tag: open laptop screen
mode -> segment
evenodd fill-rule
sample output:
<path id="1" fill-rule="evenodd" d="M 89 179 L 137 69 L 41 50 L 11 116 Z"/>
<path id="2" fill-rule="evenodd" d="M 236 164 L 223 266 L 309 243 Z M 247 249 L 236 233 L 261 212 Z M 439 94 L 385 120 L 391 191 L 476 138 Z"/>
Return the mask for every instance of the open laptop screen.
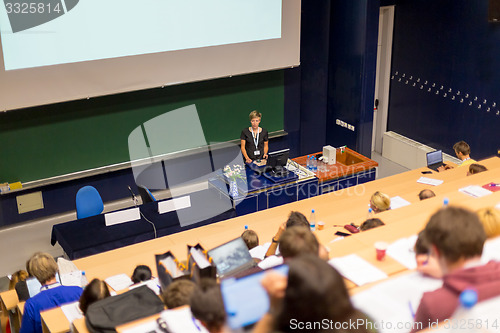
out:
<path id="1" fill-rule="evenodd" d="M 437 163 L 441 163 L 443 159 L 442 158 L 442 150 L 438 150 L 436 151 L 427 153 L 427 166 L 429 166 Z"/>
<path id="2" fill-rule="evenodd" d="M 240 278 L 230 278 L 221 281 L 221 290 L 229 325 L 232 330 L 236 329 L 256 323 L 269 309 L 269 299 L 267 294 L 261 284 L 261 281 L 267 271 L 262 271 L 257 273 Z M 286 276 L 288 275 L 288 265 L 282 265 L 270 269 L 278 272 Z"/>
<path id="3" fill-rule="evenodd" d="M 241 237 L 235 239 L 219 246 L 207 252 L 212 259 L 216 266 L 218 274 L 222 276 L 246 264 L 253 262 L 253 258 L 252 258 L 246 245 Z"/>

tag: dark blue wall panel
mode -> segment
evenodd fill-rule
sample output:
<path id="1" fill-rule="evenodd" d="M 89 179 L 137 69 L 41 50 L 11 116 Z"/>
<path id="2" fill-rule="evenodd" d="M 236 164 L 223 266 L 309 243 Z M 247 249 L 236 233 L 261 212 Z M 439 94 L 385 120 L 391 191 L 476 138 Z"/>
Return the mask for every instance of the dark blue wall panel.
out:
<path id="1" fill-rule="evenodd" d="M 391 89 L 389 110 L 388 129 L 451 154 L 453 144 L 460 140 L 466 140 L 471 146 L 473 158 L 479 159 L 494 155 L 500 146 L 498 131 L 500 125 L 500 25 L 487 22 L 488 0 L 445 0 L 439 1 L 423 0 L 419 1 L 399 0 L 396 2 Z"/>
<path id="2" fill-rule="evenodd" d="M 330 25 L 330 5 L 331 1 L 302 1 L 301 40 L 301 82 L 300 121 L 301 127 L 300 154 L 302 155 L 322 150 L 326 142 L 326 126 L 325 122 L 327 106 L 328 68 L 330 33 L 329 29 Z"/>
<path id="3" fill-rule="evenodd" d="M 373 0 L 361 0 L 357 1 L 338 0 L 332 1 L 331 16 L 329 73 L 327 130 L 327 143 L 335 146 L 346 145 L 367 156 L 371 156 L 371 138 L 373 122 L 373 105 L 375 81 L 379 11 L 380 2 Z M 337 119 L 355 126 L 355 131 L 336 125 Z"/>

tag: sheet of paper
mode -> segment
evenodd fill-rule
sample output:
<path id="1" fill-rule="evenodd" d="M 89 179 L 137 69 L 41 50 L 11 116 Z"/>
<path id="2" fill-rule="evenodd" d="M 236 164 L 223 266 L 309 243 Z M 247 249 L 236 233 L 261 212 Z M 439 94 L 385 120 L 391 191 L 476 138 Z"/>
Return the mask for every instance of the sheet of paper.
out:
<path id="1" fill-rule="evenodd" d="M 271 244 L 271 242 L 269 242 L 262 245 L 257 246 L 253 248 L 249 251 L 252 258 L 256 258 L 262 260 L 264 260 L 266 252 Z"/>
<path id="2" fill-rule="evenodd" d="M 411 273 L 384 281 L 362 292 L 358 293 L 351 297 L 354 306 L 363 312 L 378 323 L 379 333 L 409 332 L 411 328 L 405 327 L 397 330 L 397 323 L 403 323 L 410 326 L 413 322 L 413 315 L 417 309 L 424 291 L 425 292 L 434 290 L 442 286 L 442 280 L 424 276 L 416 271 Z M 381 326 L 382 321 L 387 324 Z"/>
<path id="3" fill-rule="evenodd" d="M 106 226 L 110 226 L 133 221 L 140 220 L 141 216 L 140 215 L 140 211 L 138 207 L 134 207 L 136 208 L 132 208 L 120 211 L 105 214 L 105 224 Z"/>
<path id="4" fill-rule="evenodd" d="M 485 242 L 481 259 L 482 262 L 486 263 L 492 260 L 499 261 L 500 261 L 500 237 L 495 237 L 497 238 L 490 239 Z"/>
<path id="5" fill-rule="evenodd" d="M 207 267 L 212 266 L 206 257 L 206 255 L 199 249 L 197 249 L 193 247 L 190 249 L 190 253 L 192 257 L 197 264 L 200 269 L 203 269 Z"/>
<path id="6" fill-rule="evenodd" d="M 60 276 L 61 284 L 65 286 L 75 286 L 82 287 L 81 282 L 82 272 L 78 270 L 77 271 L 69 272 L 70 273 L 60 274 Z"/>
<path id="7" fill-rule="evenodd" d="M 170 200 L 162 201 L 158 203 L 158 212 L 159 214 L 163 214 L 169 212 L 191 207 L 191 205 L 190 196 L 186 196 L 182 197 L 176 198 Z"/>
<path id="8" fill-rule="evenodd" d="M 119 291 L 127 288 L 131 286 L 133 283 L 130 277 L 125 274 L 119 274 L 106 278 L 105 281 L 110 287 L 116 291 Z"/>
<path id="9" fill-rule="evenodd" d="M 460 189 L 458 190 L 463 193 L 471 196 L 477 198 L 482 197 L 487 195 L 492 194 L 492 192 L 479 186 L 475 185 L 471 185 Z"/>
<path id="10" fill-rule="evenodd" d="M 439 180 L 433 179 L 426 177 L 420 177 L 417 181 L 417 183 L 425 184 L 427 185 L 436 186 L 440 185 L 444 182 L 443 180 Z"/>
<path id="11" fill-rule="evenodd" d="M 388 277 L 386 273 L 383 272 L 360 257 L 356 254 L 352 254 L 346 256 L 332 259 L 328 261 L 330 265 L 337 269 L 341 275 L 350 280 L 359 286 L 363 285 L 367 283 L 378 281 L 384 279 Z"/>
<path id="12" fill-rule="evenodd" d="M 194 318 L 189 307 L 185 306 L 186 307 L 182 307 L 170 310 L 166 310 L 161 313 L 161 317 L 167 322 L 170 333 L 209 333 L 200 322 Z"/>
<path id="13" fill-rule="evenodd" d="M 394 259 L 406 267 L 411 270 L 416 268 L 416 262 L 415 257 L 414 246 L 418 236 L 414 235 L 407 238 L 403 238 L 396 241 L 389 245 L 386 253 Z"/>
<path id="14" fill-rule="evenodd" d="M 157 278 L 153 278 L 153 279 L 146 281 L 141 282 L 133 285 L 129 287 L 129 290 L 131 290 L 139 287 L 145 285 L 150 289 L 156 293 L 154 294 L 160 295 L 160 290 L 159 279 Z"/>
<path id="15" fill-rule="evenodd" d="M 411 203 L 404 199 L 399 196 L 395 196 L 390 199 L 391 201 L 391 209 L 395 209 L 410 205 Z"/>
<path id="16" fill-rule="evenodd" d="M 258 263 L 258 266 L 264 270 L 273 267 L 283 264 L 283 257 L 279 256 L 274 256 L 274 255 L 268 257 L 262 261 Z"/>
<path id="17" fill-rule="evenodd" d="M 60 257 L 57 259 L 57 263 L 60 276 L 61 275 L 72 272 L 77 271 L 79 271 L 75 264 L 71 261 Z"/>
<path id="18" fill-rule="evenodd" d="M 77 301 L 72 303 L 66 304 L 61 306 L 61 309 L 68 320 L 71 324 L 74 320 L 84 317 L 82 312 L 79 307 L 79 301 Z"/>

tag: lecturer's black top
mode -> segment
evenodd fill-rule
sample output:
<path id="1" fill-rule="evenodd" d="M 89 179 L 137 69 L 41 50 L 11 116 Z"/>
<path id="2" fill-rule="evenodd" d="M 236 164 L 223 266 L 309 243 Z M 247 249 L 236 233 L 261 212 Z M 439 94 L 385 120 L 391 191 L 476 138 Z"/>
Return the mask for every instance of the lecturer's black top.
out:
<path id="1" fill-rule="evenodd" d="M 268 131 L 262 127 L 262 131 L 259 134 L 257 147 L 256 149 L 255 143 L 252 132 L 248 128 L 243 129 L 240 136 L 240 140 L 245 140 L 245 149 L 249 158 L 253 160 L 262 159 L 264 152 L 264 142 L 268 142 Z M 259 150 L 259 154 L 255 156 L 254 152 Z"/>

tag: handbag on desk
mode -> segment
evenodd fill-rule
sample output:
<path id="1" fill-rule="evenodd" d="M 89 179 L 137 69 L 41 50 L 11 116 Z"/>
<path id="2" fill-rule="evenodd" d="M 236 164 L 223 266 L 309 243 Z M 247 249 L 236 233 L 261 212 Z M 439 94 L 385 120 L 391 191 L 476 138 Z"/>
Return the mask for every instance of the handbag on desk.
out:
<path id="1" fill-rule="evenodd" d="M 215 279 L 217 271 L 215 266 L 205 250 L 202 245 L 198 243 L 197 245 L 193 246 L 187 245 L 188 255 L 188 268 L 190 272 L 191 279 L 197 284 L 202 278 L 211 278 Z"/>
<path id="2" fill-rule="evenodd" d="M 91 304 L 88 308 L 85 318 L 86 326 L 91 333 L 112 333 L 116 332 L 116 327 L 129 322 L 156 314 L 164 310 L 164 304 L 160 299 L 151 289 L 146 286 L 141 286 L 122 294 L 106 298 Z"/>

